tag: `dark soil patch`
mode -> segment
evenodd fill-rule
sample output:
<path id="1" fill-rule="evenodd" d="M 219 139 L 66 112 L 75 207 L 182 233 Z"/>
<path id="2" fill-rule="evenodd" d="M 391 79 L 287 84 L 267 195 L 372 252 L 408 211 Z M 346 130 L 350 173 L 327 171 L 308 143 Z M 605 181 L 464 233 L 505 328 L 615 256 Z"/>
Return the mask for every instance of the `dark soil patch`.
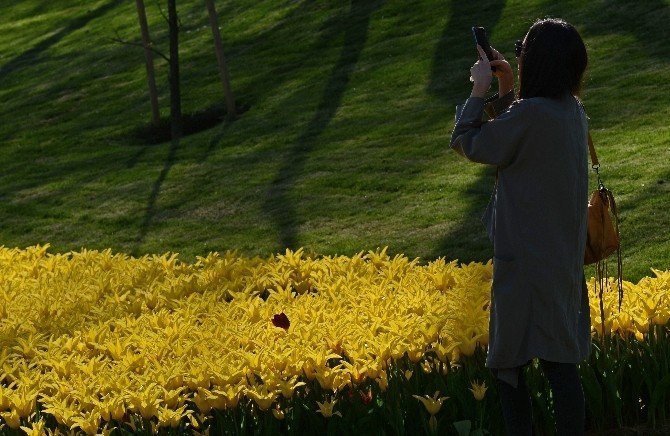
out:
<path id="1" fill-rule="evenodd" d="M 610 429 L 599 432 L 593 431 L 587 431 L 584 436 L 666 436 L 670 435 L 670 419 L 663 422 L 657 422 L 656 429 L 653 429 L 646 424 L 641 424 L 631 427 L 625 427 L 617 429 Z"/>
<path id="2" fill-rule="evenodd" d="M 182 115 L 183 137 L 209 129 L 214 127 L 226 120 L 227 114 L 225 105 L 221 104 L 217 104 L 203 110 L 193 113 Z M 138 143 L 147 145 L 164 143 L 171 140 L 171 124 L 169 116 L 167 117 L 161 117 L 157 125 L 150 123 L 143 125 L 131 130 L 130 135 L 131 139 Z M 237 102 L 236 104 L 237 118 L 249 109 L 249 105 Z"/>

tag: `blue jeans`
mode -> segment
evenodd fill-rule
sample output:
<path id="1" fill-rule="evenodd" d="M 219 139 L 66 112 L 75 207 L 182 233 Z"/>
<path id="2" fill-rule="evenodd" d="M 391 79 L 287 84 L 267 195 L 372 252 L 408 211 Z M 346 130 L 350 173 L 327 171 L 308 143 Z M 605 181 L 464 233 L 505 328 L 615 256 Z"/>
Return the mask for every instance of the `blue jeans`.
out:
<path id="1" fill-rule="evenodd" d="M 552 391 L 554 406 L 556 436 L 578 436 L 584 434 L 585 424 L 585 401 L 582 387 L 576 364 L 551 362 L 539 358 L 543 374 L 547 377 Z M 523 369 L 530 362 L 520 366 L 518 385 L 516 389 L 506 382 L 496 378 L 507 434 L 511 436 L 524 435 L 532 435 L 532 407 L 531 398 L 526 385 Z"/>

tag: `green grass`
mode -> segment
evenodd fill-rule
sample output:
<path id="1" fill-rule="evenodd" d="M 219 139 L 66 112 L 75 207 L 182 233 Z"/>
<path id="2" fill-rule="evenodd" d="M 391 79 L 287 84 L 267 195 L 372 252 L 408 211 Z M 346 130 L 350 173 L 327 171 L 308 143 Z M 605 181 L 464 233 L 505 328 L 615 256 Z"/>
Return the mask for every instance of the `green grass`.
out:
<path id="1" fill-rule="evenodd" d="M 122 38 L 139 40 L 134 2 L 66 0 L 55 2 L 28 0 L 0 7 L 0 99 L 2 103 L 0 114 L 0 244 L 14 247 L 51 242 L 53 251 L 106 248 L 136 254 L 177 251 L 187 260 L 214 250 L 239 249 L 241 253 L 267 255 L 290 246 L 325 254 L 350 254 L 388 244 L 391 252 L 429 260 L 440 256 L 465 262 L 489 260 L 493 251 L 479 220 L 492 190 L 495 168 L 469 163 L 448 148 L 455 106 L 469 95 L 469 68 L 475 57 L 469 28 L 476 23 L 488 27 L 493 45 L 511 60 L 514 40 L 523 36 L 536 17 L 559 16 L 576 25 L 588 45 L 589 68 L 583 97 L 601 162 L 603 179 L 619 201 L 623 244 L 624 279 L 635 281 L 651 273 L 650 268 L 670 268 L 670 130 L 668 126 L 670 93 L 669 35 L 670 7 L 668 1 L 564 1 L 413 2 L 360 0 L 349 2 L 255 0 L 217 1 L 234 93 L 251 108 L 236 122 L 183 138 L 178 146 L 134 144 L 129 132 L 150 119 L 142 50 L 110 41 L 117 31 Z M 180 0 L 183 107 L 188 113 L 223 102 L 204 3 Z M 167 28 L 154 2 L 147 2 L 152 37 L 166 53 Z M 169 109 L 166 62 L 156 60 L 162 115 L 167 116 Z"/>

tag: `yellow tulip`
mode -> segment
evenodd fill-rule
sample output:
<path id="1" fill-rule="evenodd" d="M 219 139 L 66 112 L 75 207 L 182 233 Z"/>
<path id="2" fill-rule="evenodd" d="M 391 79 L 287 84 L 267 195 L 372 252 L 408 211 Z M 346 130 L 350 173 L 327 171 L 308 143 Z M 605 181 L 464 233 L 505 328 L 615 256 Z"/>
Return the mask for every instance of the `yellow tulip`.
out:
<path id="1" fill-rule="evenodd" d="M 308 360 L 304 362 L 303 366 L 303 370 L 305 375 L 309 380 L 313 380 L 315 379 L 317 374 L 315 369 L 311 361 L 309 360 Z"/>
<path id="2" fill-rule="evenodd" d="M 477 337 L 470 338 L 464 337 L 460 337 L 459 349 L 460 353 L 466 356 L 472 356 L 476 348 Z"/>
<path id="3" fill-rule="evenodd" d="M 376 379 L 380 374 L 383 368 L 382 367 L 381 363 L 377 362 L 371 362 L 366 365 L 366 374 L 367 378 L 372 379 Z"/>
<path id="4" fill-rule="evenodd" d="M 337 371 L 333 380 L 333 384 L 332 388 L 334 392 L 337 392 L 344 389 L 346 386 L 351 385 L 351 380 L 349 376 L 346 371 Z"/>
<path id="5" fill-rule="evenodd" d="M 187 388 L 183 387 L 173 390 L 169 390 L 162 388 L 163 397 L 163 401 L 167 407 L 171 409 L 175 409 L 183 404 L 185 399 L 181 396 L 182 391 Z"/>
<path id="6" fill-rule="evenodd" d="M 381 372 L 380 370 L 379 376 L 376 380 L 382 392 L 385 392 L 388 386 L 388 380 L 386 371 L 382 370 Z"/>
<path id="7" fill-rule="evenodd" d="M 45 426 L 46 422 L 41 419 L 36 422 L 32 422 L 32 427 L 21 426 L 20 428 L 25 431 L 27 436 L 41 436 L 45 434 Z"/>
<path id="8" fill-rule="evenodd" d="M 147 389 L 139 396 L 129 398 L 130 402 L 134 411 L 138 412 L 144 419 L 150 419 L 154 416 L 156 416 L 158 408 L 160 404 L 160 400 L 155 393 L 153 394 L 149 393 Z"/>
<path id="9" fill-rule="evenodd" d="M 437 289 L 443 292 L 448 291 L 452 286 L 456 284 L 456 282 L 451 272 L 452 271 L 441 271 L 441 272 L 433 274 L 433 279 L 435 283 Z"/>
<path id="10" fill-rule="evenodd" d="M 241 393 L 244 388 L 245 387 L 241 385 L 236 386 L 238 387 L 228 386 L 226 389 L 225 393 L 227 404 L 229 408 L 233 408 L 237 407 L 241 395 Z"/>
<path id="11" fill-rule="evenodd" d="M 182 405 L 182 406 L 175 410 L 173 410 L 167 407 L 160 407 L 158 410 L 158 426 L 163 427 L 178 428 L 183 418 L 193 413 L 194 412 L 190 410 L 186 411 L 186 405 Z"/>
<path id="12" fill-rule="evenodd" d="M 13 409 L 9 412 L 0 412 L 0 417 L 2 417 L 7 425 L 12 429 L 18 429 L 20 426 L 20 420 L 21 418 L 16 410 Z"/>
<path id="13" fill-rule="evenodd" d="M 112 419 L 118 421 L 122 420 L 126 412 L 126 409 L 123 398 L 116 398 L 108 403 L 108 407 L 107 411 Z"/>
<path id="14" fill-rule="evenodd" d="M 342 364 L 349 372 L 352 383 L 356 384 L 360 384 L 365 380 L 367 371 L 368 370 L 367 366 L 361 363 L 356 365 L 349 362 L 343 359 Z"/>
<path id="15" fill-rule="evenodd" d="M 18 413 L 21 418 L 28 418 L 30 414 L 34 411 L 35 405 L 35 399 L 38 394 L 33 392 L 29 393 L 27 389 L 23 388 L 15 392 L 11 399 L 13 405 L 13 409 Z"/>
<path id="16" fill-rule="evenodd" d="M 110 428 L 110 423 L 107 423 L 103 428 L 99 434 L 95 436 L 111 436 L 112 432 L 118 428 L 114 427 Z"/>
<path id="17" fill-rule="evenodd" d="M 458 362 L 460 359 L 460 354 L 461 356 L 460 349 L 458 346 L 452 350 L 450 359 L 447 359 L 451 362 Z M 454 366 L 453 363 L 452 366 Z"/>
<path id="18" fill-rule="evenodd" d="M 403 347 L 399 346 L 395 346 L 390 349 L 391 356 L 394 360 L 398 360 L 403 357 L 405 353 L 405 349 Z"/>
<path id="19" fill-rule="evenodd" d="M 118 337 L 117 337 L 115 342 L 107 344 L 107 351 L 110 356 L 115 360 L 121 360 L 123 356 L 124 356 L 126 352 L 126 348 L 125 344 L 121 344 Z"/>
<path id="20" fill-rule="evenodd" d="M 481 382 L 483 383 L 481 385 L 474 382 L 472 382 L 472 388 L 470 388 L 470 389 L 474 396 L 476 400 L 480 401 L 484 398 L 487 388 L 485 382 Z"/>
<path id="21" fill-rule="evenodd" d="M 454 343 L 445 344 L 438 342 L 435 347 L 434 350 L 436 354 L 440 361 L 445 362 L 449 359 L 449 355 L 452 351 L 455 348 L 460 344 Z"/>
<path id="22" fill-rule="evenodd" d="M 407 351 L 409 359 L 414 363 L 416 363 L 420 360 L 424 353 L 424 351 L 420 349 L 417 349 L 413 350 L 409 350 Z"/>
<path id="23" fill-rule="evenodd" d="M 0 410 L 5 410 L 9 408 L 11 403 L 10 398 L 5 394 L 10 391 L 6 389 L 2 386 L 0 386 Z"/>
<path id="24" fill-rule="evenodd" d="M 283 420 L 285 417 L 285 413 L 277 404 L 277 407 L 272 409 L 273 416 L 278 420 Z"/>
<path id="25" fill-rule="evenodd" d="M 218 389 L 211 389 L 211 396 L 209 400 L 209 404 L 213 409 L 222 410 L 228 408 L 228 401 L 226 397 L 226 392 L 222 390 Z"/>
<path id="26" fill-rule="evenodd" d="M 193 397 L 192 400 L 198 409 L 199 413 L 206 414 L 213 408 L 211 401 L 217 398 L 212 392 L 205 388 L 199 387 L 196 393 Z"/>
<path id="27" fill-rule="evenodd" d="M 83 415 L 75 416 L 73 419 L 74 423 L 69 429 L 79 428 L 88 435 L 93 435 L 97 434 L 98 430 L 101 420 L 101 415 L 98 413 L 91 412 L 93 413 L 84 413 Z"/>
<path id="28" fill-rule="evenodd" d="M 436 391 L 432 398 L 427 395 L 423 397 L 416 395 L 412 396 L 421 401 L 430 415 L 434 415 L 438 413 L 442 406 L 443 401 L 450 397 L 442 397 L 438 398 L 440 392 Z"/>
<path id="29" fill-rule="evenodd" d="M 272 391 L 268 391 L 264 384 L 260 391 L 260 392 L 254 389 L 250 389 L 246 391 L 246 395 L 253 399 L 256 403 L 260 409 L 264 411 L 270 408 L 277 396 L 276 392 Z"/>
<path id="30" fill-rule="evenodd" d="M 56 404 L 50 401 L 49 403 L 44 403 L 45 408 L 43 410 L 44 412 L 49 414 L 53 416 L 59 424 L 63 425 L 69 428 L 74 424 L 74 418 L 76 413 L 69 408 L 66 404 Z"/>
<path id="31" fill-rule="evenodd" d="M 202 425 L 204 421 L 203 415 L 190 414 L 188 416 L 190 427 L 195 430 L 194 431 L 194 433 L 199 434 L 206 434 L 204 433 L 200 433 L 195 431 L 201 429 Z M 206 431 L 208 431 L 209 427 L 208 427 Z"/>
<path id="32" fill-rule="evenodd" d="M 620 330 L 630 330 L 632 327 L 632 323 L 633 319 L 630 315 L 629 313 L 623 311 L 618 314 L 618 315 L 616 319 L 617 324 L 618 324 Z"/>
<path id="33" fill-rule="evenodd" d="M 670 319 L 670 310 L 668 309 L 663 309 L 658 311 L 657 312 L 653 318 L 653 322 L 658 325 L 666 325 Z"/>
<path id="34" fill-rule="evenodd" d="M 316 378 L 320 385 L 324 390 L 332 390 L 335 377 L 337 374 L 337 372 L 329 368 L 325 367 L 321 370 L 317 371 Z"/>
<path id="35" fill-rule="evenodd" d="M 319 409 L 316 413 L 321 413 L 324 417 L 329 418 L 334 415 L 338 415 L 342 418 L 342 414 L 339 411 L 333 412 L 334 407 L 337 401 L 336 399 L 331 401 L 325 401 L 322 403 L 317 401 Z"/>

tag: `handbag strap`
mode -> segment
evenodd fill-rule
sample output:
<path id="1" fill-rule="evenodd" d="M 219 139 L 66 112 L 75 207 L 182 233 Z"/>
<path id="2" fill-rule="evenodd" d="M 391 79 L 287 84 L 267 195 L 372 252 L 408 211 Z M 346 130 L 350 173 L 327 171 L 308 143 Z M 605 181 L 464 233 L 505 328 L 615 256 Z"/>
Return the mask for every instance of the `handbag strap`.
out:
<path id="1" fill-rule="evenodd" d="M 597 173 L 600 165 L 597 156 L 590 133 L 590 129 L 587 128 L 587 133 L 588 145 L 591 159 L 592 167 Z M 577 103 L 584 113 L 585 115 L 585 109 L 581 101 L 582 100 L 577 99 Z M 600 183 L 600 177 L 599 179 L 599 185 Z"/>
<path id="2" fill-rule="evenodd" d="M 599 163 L 593 143 L 591 136 L 589 131 L 587 131 L 588 141 L 589 150 L 591 158 L 592 166 L 592 168 L 596 169 L 599 168 Z"/>
<path id="3" fill-rule="evenodd" d="M 590 133 L 590 131 L 587 131 L 588 144 L 589 148 L 590 155 L 591 157 L 592 167 L 597 175 L 598 189 L 602 189 L 606 187 L 604 185 L 600 177 L 599 170 L 600 165 L 596 153 Z"/>

